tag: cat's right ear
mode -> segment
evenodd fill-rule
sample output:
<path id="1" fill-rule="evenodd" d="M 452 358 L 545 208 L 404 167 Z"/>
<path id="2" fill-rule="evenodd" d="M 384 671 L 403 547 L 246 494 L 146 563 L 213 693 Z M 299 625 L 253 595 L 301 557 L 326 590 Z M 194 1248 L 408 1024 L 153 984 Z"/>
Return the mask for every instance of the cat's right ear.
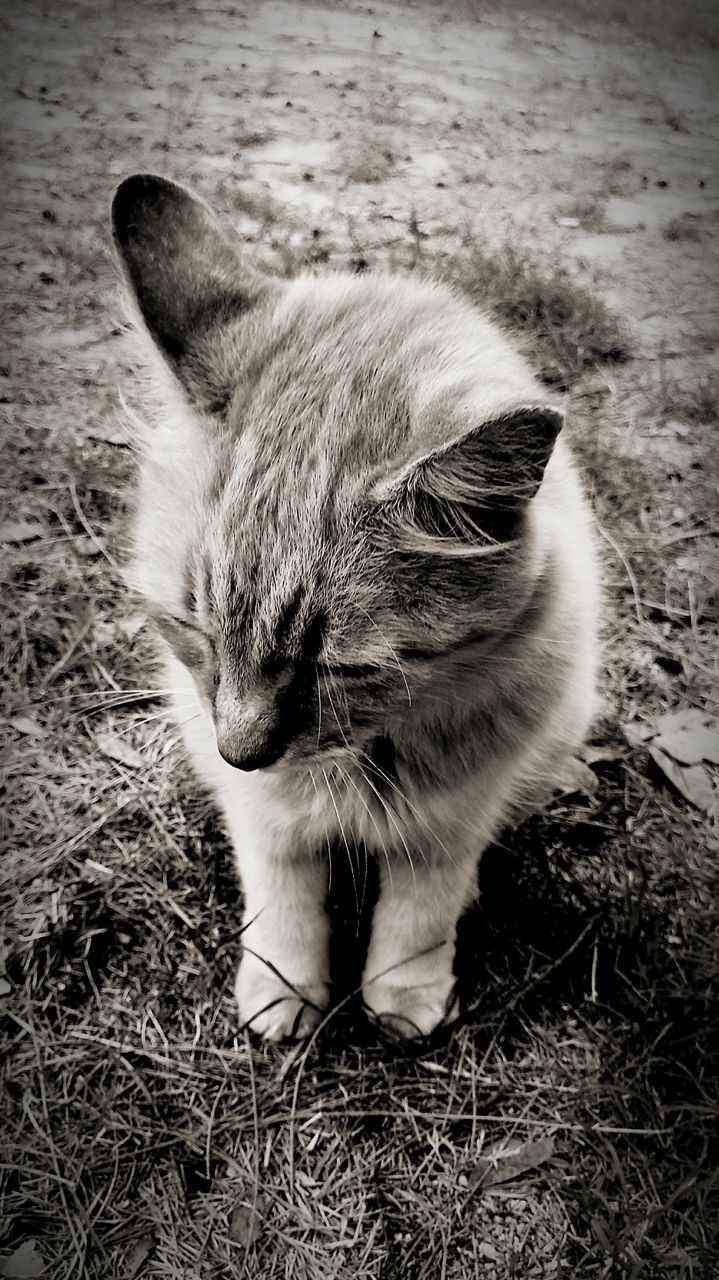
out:
<path id="1" fill-rule="evenodd" d="M 263 282 L 246 268 L 232 242 L 208 206 L 184 187 L 156 175 L 140 174 L 125 179 L 118 188 L 112 206 L 112 226 L 115 243 L 127 277 L 148 330 L 164 355 L 173 363 L 179 363 L 192 348 L 197 336 L 217 323 L 249 310 L 263 289 Z"/>
<path id="2" fill-rule="evenodd" d="M 538 491 L 564 418 L 557 405 L 531 405 L 501 414 L 404 463 L 396 473 L 382 479 L 373 492 L 384 534 L 389 531 L 395 545 L 407 550 L 446 555 L 481 555 L 514 541 L 522 527 L 527 507 Z"/>

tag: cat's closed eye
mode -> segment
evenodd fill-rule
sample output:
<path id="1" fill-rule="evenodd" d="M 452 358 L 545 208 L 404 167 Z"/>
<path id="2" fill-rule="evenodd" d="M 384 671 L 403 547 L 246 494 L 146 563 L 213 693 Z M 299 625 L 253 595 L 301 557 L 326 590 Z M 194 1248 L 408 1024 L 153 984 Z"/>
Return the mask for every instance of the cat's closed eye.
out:
<path id="1" fill-rule="evenodd" d="M 374 662 L 354 662 L 350 660 L 341 660 L 329 661 L 321 658 L 317 663 L 317 668 L 320 673 L 343 678 L 364 678 L 375 674 L 382 669 L 381 664 Z"/>
<path id="2" fill-rule="evenodd" d="M 210 636 L 205 633 L 195 621 L 159 609 L 152 612 L 152 619 L 160 633 L 184 665 L 191 669 L 209 668 L 215 662 L 214 645 Z"/>

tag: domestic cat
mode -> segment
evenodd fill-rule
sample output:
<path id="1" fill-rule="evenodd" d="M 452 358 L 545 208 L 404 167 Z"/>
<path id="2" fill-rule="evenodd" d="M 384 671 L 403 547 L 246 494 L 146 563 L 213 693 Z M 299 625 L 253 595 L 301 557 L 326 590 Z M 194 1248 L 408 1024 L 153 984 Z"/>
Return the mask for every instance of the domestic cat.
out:
<path id="1" fill-rule="evenodd" d="M 598 572 L 591 516 L 576 467 L 561 435 L 562 412 L 497 325 L 443 285 L 413 277 L 303 273 L 288 281 L 253 271 L 238 240 L 193 193 L 163 178 L 138 174 L 121 183 L 112 206 L 115 244 L 163 380 L 164 408 L 141 445 L 132 581 L 143 594 L 162 643 L 167 680 L 189 755 L 223 811 L 244 892 L 243 951 L 235 987 L 242 1021 L 270 1040 L 309 1034 L 329 1004 L 326 848 L 359 844 L 378 858 L 380 886 L 362 983 L 367 1008 L 405 1036 L 428 1035 L 452 1011 L 456 921 L 475 894 L 480 852 L 512 818 L 547 795 L 586 733 L 594 710 L 597 660 Z"/>

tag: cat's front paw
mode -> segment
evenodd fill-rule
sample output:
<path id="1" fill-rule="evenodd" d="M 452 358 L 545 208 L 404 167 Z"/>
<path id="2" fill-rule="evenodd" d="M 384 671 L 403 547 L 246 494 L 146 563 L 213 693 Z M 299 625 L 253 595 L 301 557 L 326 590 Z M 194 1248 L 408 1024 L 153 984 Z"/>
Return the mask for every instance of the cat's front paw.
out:
<path id="1" fill-rule="evenodd" d="M 383 979 L 365 982 L 363 989 L 363 998 L 368 1011 L 382 1026 L 407 1039 L 428 1036 L 442 1024 L 456 1015 L 457 1008 L 454 979 L 450 976 L 436 979 L 431 982 L 414 986 L 404 986 L 393 984 Z"/>
<path id="2" fill-rule="evenodd" d="M 246 954 L 240 963 L 235 986 L 235 993 L 242 1025 L 267 1040 L 302 1039 L 311 1034 L 323 1017 L 329 1001 L 328 985 L 322 980 L 305 980 L 294 982 L 289 973 L 286 983 L 258 958 Z"/>

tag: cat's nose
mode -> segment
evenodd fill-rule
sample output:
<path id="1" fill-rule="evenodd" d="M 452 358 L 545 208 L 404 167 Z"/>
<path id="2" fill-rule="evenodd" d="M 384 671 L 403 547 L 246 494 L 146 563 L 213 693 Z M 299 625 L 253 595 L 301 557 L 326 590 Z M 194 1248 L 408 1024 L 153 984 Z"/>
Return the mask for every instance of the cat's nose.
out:
<path id="1" fill-rule="evenodd" d="M 280 719 L 275 696 L 271 691 L 250 693 L 244 696 L 239 696 L 221 685 L 218 691 L 215 706 L 215 727 L 218 752 L 227 763 L 243 771 L 250 771 L 267 767 L 281 758 L 287 746 Z"/>

